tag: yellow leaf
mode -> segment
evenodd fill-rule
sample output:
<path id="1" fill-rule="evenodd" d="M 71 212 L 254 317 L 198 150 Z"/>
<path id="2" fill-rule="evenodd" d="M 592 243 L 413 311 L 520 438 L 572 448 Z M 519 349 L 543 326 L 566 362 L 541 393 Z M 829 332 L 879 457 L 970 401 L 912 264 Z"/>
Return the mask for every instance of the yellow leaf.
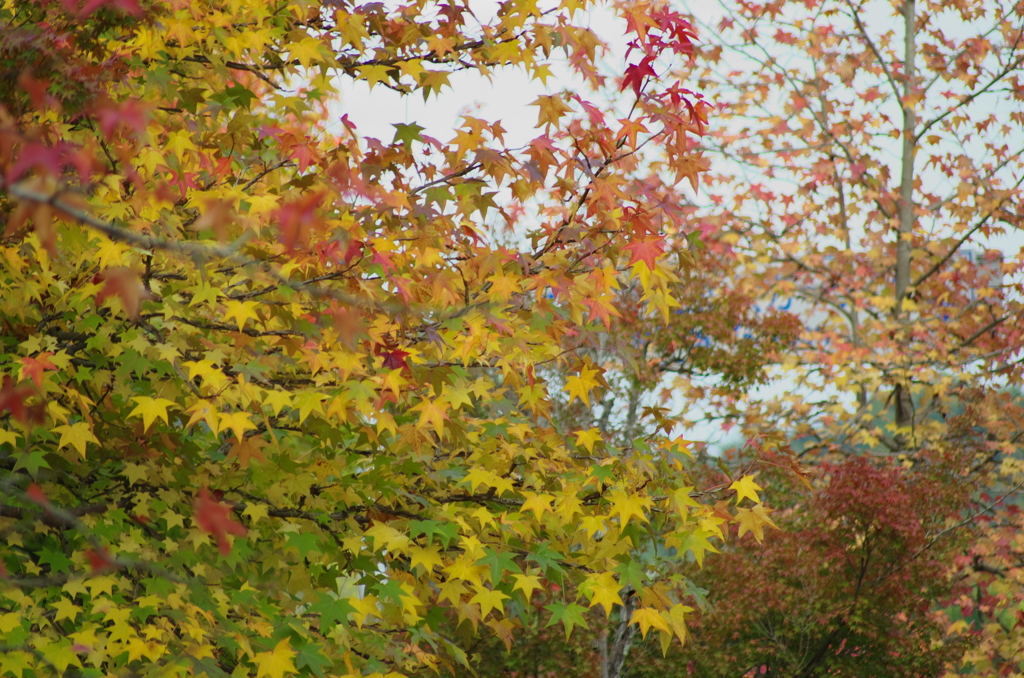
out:
<path id="1" fill-rule="evenodd" d="M 298 408 L 300 417 L 299 422 L 303 423 L 314 411 L 323 416 L 324 414 L 322 403 L 328 397 L 321 393 L 313 391 L 304 391 L 294 396 L 294 405 Z"/>
<path id="2" fill-rule="evenodd" d="M 136 396 L 131 399 L 138 405 L 129 413 L 128 418 L 136 416 L 142 417 L 144 425 L 144 430 L 148 430 L 154 421 L 159 418 L 168 424 L 168 418 L 167 409 L 171 406 L 176 406 L 175 402 L 162 398 L 154 398 L 143 396 Z"/>
<path id="3" fill-rule="evenodd" d="M 247 301 L 231 300 L 226 303 L 226 310 L 223 315 L 224 320 L 235 319 L 239 331 L 243 330 L 247 319 L 252 319 L 256 323 L 259 319 L 257 313 L 258 304 L 253 301 Z"/>
<path id="4" fill-rule="evenodd" d="M 284 407 L 291 407 L 292 401 L 292 396 L 289 392 L 281 390 L 277 390 L 267 392 L 263 400 L 264 404 L 271 407 L 275 416 L 278 416 Z"/>
<path id="5" fill-rule="evenodd" d="M 52 606 L 55 612 L 54 619 L 56 621 L 67 619 L 73 622 L 82 611 L 81 607 L 77 606 L 68 598 L 62 597 Z"/>
<path id="6" fill-rule="evenodd" d="M 481 609 L 481 618 L 486 617 L 491 610 L 497 610 L 499 614 L 503 611 L 503 605 L 502 601 L 510 597 L 499 590 L 482 589 L 469 600 L 470 604 L 479 604 Z"/>
<path id="7" fill-rule="evenodd" d="M 522 590 L 527 601 L 531 600 L 533 591 L 539 589 L 543 589 L 539 576 L 535 575 L 519 574 L 514 574 L 515 584 L 512 591 L 518 590 Z"/>
<path id="8" fill-rule="evenodd" d="M 466 475 L 462 483 L 470 485 L 471 491 L 475 492 L 482 486 L 495 489 L 498 496 L 500 496 L 507 491 L 512 492 L 514 489 L 513 481 L 508 478 L 503 478 L 492 472 L 482 468 L 477 467 L 471 469 Z"/>
<path id="9" fill-rule="evenodd" d="M 304 68 L 308 68 L 312 62 L 323 62 L 324 58 L 321 52 L 321 41 L 312 37 L 308 37 L 296 43 L 289 45 L 289 53 L 292 58 L 298 60 Z"/>
<path id="10" fill-rule="evenodd" d="M 439 437 L 443 437 L 444 423 L 448 418 L 447 409 L 444 405 L 443 399 L 439 398 L 433 400 L 425 399 L 412 409 L 420 411 L 419 420 L 417 424 L 417 428 L 432 428 Z"/>
<path id="11" fill-rule="evenodd" d="M 605 608 L 606 616 L 610 615 L 614 605 L 624 605 L 619 593 L 622 587 L 615 579 L 611 572 L 603 572 L 599 574 L 591 574 L 580 588 L 590 597 L 590 607 L 600 604 Z"/>
<path id="12" fill-rule="evenodd" d="M 621 490 L 615 490 L 610 494 L 609 498 L 612 503 L 612 507 L 608 516 L 620 515 L 620 523 L 624 526 L 628 523 L 631 516 L 637 516 L 641 522 L 647 522 L 648 520 L 644 512 L 644 508 L 651 507 L 654 502 L 648 497 L 642 496 L 638 494 L 628 494 Z"/>
<path id="13" fill-rule="evenodd" d="M 86 449 L 87 443 L 91 442 L 98 445 L 100 443 L 93 433 L 90 425 L 86 421 L 82 421 L 69 425 L 66 424 L 55 428 L 52 431 L 61 435 L 57 448 L 61 449 L 69 445 L 73 446 L 84 460 L 86 453 Z"/>
<path id="14" fill-rule="evenodd" d="M 401 72 L 405 75 L 411 77 L 414 82 L 418 83 L 420 79 L 420 75 L 424 72 L 421 59 L 413 59 L 406 61 L 401 61 L 396 64 Z"/>
<path id="15" fill-rule="evenodd" d="M 129 662 L 146 658 L 151 662 L 155 662 L 166 653 L 166 646 L 162 643 L 152 640 L 144 640 L 137 637 L 129 640 L 125 647 L 128 652 L 128 660 Z"/>
<path id="16" fill-rule="evenodd" d="M 297 673 L 293 660 L 297 653 L 291 649 L 289 640 L 285 638 L 280 641 L 272 651 L 257 653 L 253 659 L 257 669 L 256 678 L 267 676 L 271 678 L 283 678 L 286 673 Z"/>
<path id="17" fill-rule="evenodd" d="M 382 522 L 376 522 L 372 527 L 365 532 L 366 536 L 373 538 L 374 542 L 374 548 L 378 550 L 385 548 L 390 552 L 404 552 L 407 548 L 411 541 L 407 535 L 397 530 Z"/>
<path id="18" fill-rule="evenodd" d="M 755 483 L 752 476 L 748 475 L 732 483 L 729 488 L 736 491 L 736 503 L 739 504 L 744 497 L 749 498 L 754 503 L 760 503 L 760 499 L 756 491 L 763 489 Z"/>
<path id="19" fill-rule="evenodd" d="M 665 632 L 671 633 L 669 626 L 658 610 L 648 607 L 644 607 L 634 611 L 630 620 L 631 624 L 638 624 L 641 630 L 642 636 L 646 638 L 647 633 L 652 627 Z"/>
<path id="20" fill-rule="evenodd" d="M 0 633 L 7 634 L 14 629 L 21 625 L 22 615 L 15 612 L 11 612 L 0 615 Z"/>
<path id="21" fill-rule="evenodd" d="M 409 567 L 414 568 L 418 565 L 422 566 L 428 574 L 432 571 L 435 566 L 439 567 L 443 566 L 443 562 L 437 549 L 432 547 L 427 547 L 413 546 L 407 549 L 411 562 Z"/>
<path id="22" fill-rule="evenodd" d="M 231 430 L 238 441 L 242 441 L 244 438 L 245 431 L 254 430 L 258 427 L 252 423 L 247 412 L 236 411 L 231 413 L 221 413 L 219 419 L 219 431 Z"/>
<path id="23" fill-rule="evenodd" d="M 374 85 L 380 82 L 387 84 L 390 80 L 389 72 L 390 68 L 384 65 L 370 65 L 358 67 L 360 76 L 366 80 L 372 90 Z"/>
<path id="24" fill-rule="evenodd" d="M 262 518 L 266 518 L 268 515 L 269 506 L 265 504 L 257 502 L 252 502 L 247 504 L 246 508 L 241 514 L 250 518 L 253 524 L 257 522 Z"/>
<path id="25" fill-rule="evenodd" d="M 16 432 L 10 431 L 4 429 L 0 429 L 0 444 L 6 444 L 16 445 L 18 435 Z"/>
<path id="26" fill-rule="evenodd" d="M 451 386 L 446 384 L 443 391 L 443 396 L 450 404 L 451 409 L 456 411 L 460 409 L 464 406 L 472 406 L 471 393 L 471 389 L 465 386 Z"/>
<path id="27" fill-rule="evenodd" d="M 679 640 L 681 644 L 685 644 L 688 635 L 685 622 L 685 618 L 688 613 L 693 612 L 693 608 L 680 604 L 676 604 L 664 615 L 673 633 Z"/>
<path id="28" fill-rule="evenodd" d="M 766 508 L 759 504 L 752 509 L 737 508 L 737 512 L 736 519 L 739 525 L 739 532 L 738 536 L 741 537 L 747 532 L 751 532 L 759 543 L 763 541 L 763 527 L 767 526 L 779 529 L 769 517 L 767 513 L 771 510 Z"/>
<path id="29" fill-rule="evenodd" d="M 537 128 L 547 125 L 557 125 L 560 118 L 566 113 L 570 112 L 572 109 L 563 102 L 561 95 L 542 95 L 529 105 L 537 105 L 539 109 Z"/>
<path id="30" fill-rule="evenodd" d="M 579 431 L 576 435 L 576 444 L 585 448 L 592 453 L 595 443 L 603 441 L 598 428 L 591 428 L 586 431 Z"/>
<path id="31" fill-rule="evenodd" d="M 34 663 L 31 656 L 26 652 L 18 650 L 6 650 L 0 657 L 0 673 L 5 674 L 10 674 L 17 678 L 21 678 L 26 669 L 31 669 Z"/>
<path id="32" fill-rule="evenodd" d="M 552 495 L 544 493 L 537 494 L 530 492 L 525 492 L 526 499 L 520 509 L 522 512 L 533 511 L 535 516 L 540 519 L 545 512 L 552 511 L 552 502 L 554 498 Z"/>
<path id="33" fill-rule="evenodd" d="M 598 371 L 587 366 L 583 365 L 580 370 L 580 374 L 567 377 L 563 390 L 570 394 L 570 404 L 574 398 L 578 398 L 589 407 L 589 399 L 588 394 L 598 383 L 595 377 Z"/>
<path id="34" fill-rule="evenodd" d="M 362 598 L 357 598 L 353 597 L 348 599 L 349 604 L 355 609 L 354 616 L 357 626 L 362 627 L 371 615 L 376 615 L 379 611 L 377 598 L 373 595 L 368 595 Z"/>

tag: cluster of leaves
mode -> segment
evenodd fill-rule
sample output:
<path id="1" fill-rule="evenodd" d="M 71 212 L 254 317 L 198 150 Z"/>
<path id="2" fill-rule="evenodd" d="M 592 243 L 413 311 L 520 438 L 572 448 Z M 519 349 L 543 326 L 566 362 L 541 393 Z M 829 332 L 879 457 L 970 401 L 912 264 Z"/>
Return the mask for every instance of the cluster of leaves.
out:
<path id="1" fill-rule="evenodd" d="M 703 178 L 708 200 L 694 209 L 715 235 L 706 244 L 734 262 L 733 277 L 748 289 L 759 289 L 763 307 L 789 309 L 803 320 L 799 338 L 779 363 L 775 388 L 742 396 L 705 390 L 724 425 L 741 424 L 747 437 L 783 432 L 807 464 L 854 464 L 857 457 L 872 457 L 882 469 L 894 460 L 905 466 L 908 493 L 939 459 L 959 459 L 950 477 L 973 487 L 975 496 L 927 527 L 927 536 L 962 539 L 974 529 L 982 539 L 963 558 L 944 548 L 942 562 L 981 592 L 993 584 L 982 554 L 1002 530 L 978 523 L 983 515 L 994 526 L 1014 525 L 1015 517 L 1002 513 L 1020 487 L 996 469 L 1021 457 L 1019 406 L 1010 391 L 1021 381 L 1021 256 L 1005 250 L 1024 223 L 1019 207 L 1024 176 L 1024 102 L 1021 9 L 1017 2 L 967 0 L 963 2 L 810 0 L 806 2 L 722 2 L 713 24 L 705 27 L 693 78 L 719 105 L 708 149 L 723 161 Z M 898 651 L 906 673 L 935 675 L 930 637 L 956 672 L 1020 671 L 998 623 L 966 622 L 941 633 L 920 624 L 907 610 L 900 629 L 879 616 L 877 629 L 903 648 L 875 645 L 879 652 Z M 790 611 L 769 625 L 790 656 L 764 661 L 771 670 L 802 665 L 792 643 L 794 624 L 806 619 L 779 601 L 777 609 Z M 1000 614 L 1021 597 L 1005 575 L 984 614 Z M 982 644 L 958 664 L 945 649 L 963 641 L 961 631 Z M 908 520 L 932 520 L 929 503 L 907 504 Z M 722 586 L 731 573 L 716 568 L 707 586 Z M 864 488 L 861 499 L 869 506 L 885 492 Z M 779 522 L 799 531 L 806 529 L 796 514 Z M 840 610 L 847 597 L 835 587 L 832 601 Z M 942 590 L 932 589 L 932 605 L 943 606 Z M 869 646 L 861 636 L 843 651 Z M 749 581 L 755 567 L 733 581 Z M 823 512 L 808 503 L 801 511 Z"/>
<path id="2" fill-rule="evenodd" d="M 388 675 L 467 664 L 459 639 L 483 630 L 509 644 L 537 588 L 558 584 L 544 608 L 568 634 L 592 606 L 609 613 L 632 595 L 638 602 L 626 620 L 669 641 L 685 636 L 685 600 L 639 562 L 650 536 L 702 556 L 738 512 L 700 501 L 684 471 L 688 446 L 658 430 L 622 444 L 552 418 L 557 385 L 542 377 L 546 366 L 564 371 L 567 399 L 586 402 L 600 394 L 606 368 L 587 351 L 611 328 L 622 288 L 637 318 L 668 320 L 687 253 L 665 240 L 690 228 L 672 189 L 679 180 L 697 181 L 706 107 L 699 96 L 657 73 L 694 50 L 688 21 L 664 6 L 630 2 L 622 8 L 633 42 L 623 78 L 606 78 L 596 67 L 599 43 L 574 0 L 543 10 L 528 0 L 504 1 L 491 20 L 474 17 L 468 5 L 417 0 L 395 6 L 277 0 L 7 1 L 0 8 L 0 103 L 0 211 L 6 222 L 0 250 L 0 469 L 0 644 L 0 673 L 29 678 L 76 668 L 84 675 Z M 515 66 L 542 80 L 557 53 L 593 87 L 633 99 L 628 113 L 614 114 L 575 92 L 540 96 L 538 134 L 524 149 L 507 148 L 500 123 L 465 116 L 450 139 L 435 139 L 416 124 L 397 125 L 393 141 L 364 138 L 331 108 L 341 82 L 356 80 L 408 94 L 438 95 L 455 71 Z M 511 233 L 514 248 L 493 244 Z"/>
<path id="3" fill-rule="evenodd" d="M 949 620 L 935 611 L 936 601 L 947 599 L 958 590 L 957 581 L 949 576 L 949 561 L 964 545 L 964 533 L 948 530 L 950 522 L 962 515 L 969 491 L 959 474 L 961 460 L 930 457 L 927 469 L 909 470 L 894 465 L 878 466 L 859 456 L 837 464 L 821 466 L 818 491 L 793 482 L 792 474 L 765 473 L 758 476 L 777 504 L 773 518 L 781 529 L 759 546 L 741 538 L 708 562 L 706 571 L 692 573 L 701 586 L 713 586 L 712 608 L 694 621 L 691 643 L 662 660 L 652 655 L 629 675 L 772 676 L 860 675 L 865 676 L 911 676 L 936 675 L 963 651 L 963 642 L 945 642 Z"/>

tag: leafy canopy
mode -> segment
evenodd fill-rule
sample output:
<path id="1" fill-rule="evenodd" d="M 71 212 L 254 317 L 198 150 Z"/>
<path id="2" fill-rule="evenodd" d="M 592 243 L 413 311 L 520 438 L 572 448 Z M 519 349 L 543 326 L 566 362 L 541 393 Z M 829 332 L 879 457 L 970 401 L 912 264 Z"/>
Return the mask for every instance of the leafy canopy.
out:
<path id="1" fill-rule="evenodd" d="M 677 304 L 669 289 L 689 256 L 668 237 L 689 231 L 672 187 L 703 169 L 695 144 L 707 121 L 701 97 L 663 75 L 669 60 L 689 57 L 690 24 L 662 5 L 630 4 L 621 8 L 633 43 L 620 78 L 598 72 L 599 39 L 586 28 L 585 1 L 570 0 L 542 9 L 529 0 L 504 2 L 492 19 L 475 17 L 467 5 L 416 1 L 398 5 L 226 0 L 4 0 L 0 5 L 0 207 L 6 223 L 0 251 L 0 468 L 2 673 L 23 678 L 78 668 L 83 674 L 313 676 L 397 673 L 462 664 L 466 656 L 442 630 L 453 624 L 510 639 L 520 611 L 543 580 L 584 584 L 548 607 L 567 632 L 584 623 L 581 609 L 620 605 L 627 584 L 645 603 L 632 620 L 667 640 L 682 635 L 682 603 L 666 599 L 632 558 L 646 530 L 688 543 L 716 536 L 732 514 L 693 501 L 682 467 L 686 445 L 656 435 L 615 446 L 553 422 L 542 365 L 568 370 L 567 396 L 585 402 L 602 391 L 605 368 L 579 351 L 609 329 L 619 288 L 631 286 L 636 314 L 663 321 Z M 557 55 L 595 89 L 623 97 L 629 105 L 608 110 L 578 91 L 540 96 L 537 136 L 523 148 L 507 148 L 501 123 L 465 116 L 449 138 L 435 139 L 417 124 L 397 125 L 393 140 L 365 138 L 336 110 L 340 85 L 353 80 L 428 98 L 442 93 L 454 72 L 514 66 L 543 81 Z"/>

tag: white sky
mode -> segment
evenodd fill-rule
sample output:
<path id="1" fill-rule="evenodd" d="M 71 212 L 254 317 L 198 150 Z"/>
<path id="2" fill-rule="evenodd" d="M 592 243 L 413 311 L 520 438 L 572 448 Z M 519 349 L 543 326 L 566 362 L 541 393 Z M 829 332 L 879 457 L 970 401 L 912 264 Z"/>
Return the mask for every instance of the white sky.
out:
<path id="1" fill-rule="evenodd" d="M 506 131 L 505 142 L 509 148 L 521 147 L 542 133 L 535 128 L 537 121 L 537 107 L 530 105 L 538 96 L 580 87 L 580 81 L 572 77 L 568 69 L 556 62 L 546 85 L 530 79 L 521 69 L 507 67 L 494 69 L 490 79 L 472 70 L 452 74 L 449 87 L 438 97 L 432 96 L 426 103 L 420 94 L 406 96 L 379 85 L 371 90 L 365 82 L 344 81 L 338 117 L 347 114 L 361 136 L 391 142 L 395 131 L 393 124 L 417 124 L 426 128 L 423 134 L 443 140 L 450 138 L 459 123 L 459 116 L 465 113 L 487 120 L 499 120 Z M 624 64 L 625 38 L 625 23 L 605 6 L 597 6 L 580 19 L 613 49 L 605 58 L 609 65 Z M 474 0 L 471 4 L 475 14 L 481 21 L 494 14 L 498 4 L 492 0 Z"/>

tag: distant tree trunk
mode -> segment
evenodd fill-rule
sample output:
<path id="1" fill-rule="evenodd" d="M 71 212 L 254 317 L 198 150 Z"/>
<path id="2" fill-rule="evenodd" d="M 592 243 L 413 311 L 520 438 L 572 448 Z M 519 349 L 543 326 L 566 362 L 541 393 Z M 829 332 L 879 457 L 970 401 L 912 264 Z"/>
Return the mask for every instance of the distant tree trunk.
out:
<path id="1" fill-rule="evenodd" d="M 917 124 L 914 99 L 916 88 L 916 21 L 914 0 L 906 0 L 901 8 L 904 32 L 902 125 L 901 140 L 901 171 L 897 217 L 897 230 L 894 315 L 898 320 L 905 321 L 903 303 L 910 290 L 911 257 L 913 232 L 916 219 L 914 202 L 915 158 L 917 147 Z M 893 396 L 895 425 L 899 430 L 913 425 L 913 411 L 910 385 L 896 384 Z M 896 441 L 901 447 L 906 444 L 905 435 L 897 434 Z"/>
<path id="2" fill-rule="evenodd" d="M 620 678 L 630 649 L 637 633 L 637 627 L 629 624 L 630 619 L 635 608 L 635 597 L 631 593 L 624 597 L 624 605 L 619 608 L 619 619 L 617 624 L 608 630 L 604 636 L 597 641 L 597 649 L 600 655 L 601 678 Z"/>

